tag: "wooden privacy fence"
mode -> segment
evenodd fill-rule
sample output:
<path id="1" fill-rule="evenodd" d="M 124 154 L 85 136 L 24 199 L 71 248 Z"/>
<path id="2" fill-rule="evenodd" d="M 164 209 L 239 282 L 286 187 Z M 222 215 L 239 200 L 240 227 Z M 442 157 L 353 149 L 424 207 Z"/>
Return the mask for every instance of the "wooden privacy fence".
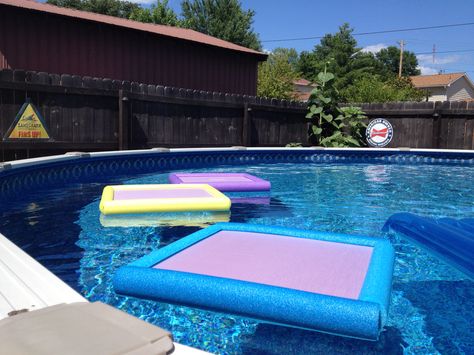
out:
<path id="1" fill-rule="evenodd" d="M 3 160 L 78 150 L 84 151 L 147 148 L 164 146 L 169 147 L 230 146 L 234 145 L 257 146 L 282 146 L 295 141 L 309 146 L 305 103 L 240 95 L 175 88 L 106 79 L 21 71 L 1 70 L 0 75 L 0 137 L 4 136 L 25 100 L 29 98 L 36 106 L 46 122 L 53 140 L 48 142 L 0 141 Z M 394 126 L 394 138 L 388 147 L 438 148 L 474 149 L 474 102 L 425 102 L 411 103 L 362 104 L 369 118 L 386 117 Z"/>
<path id="2" fill-rule="evenodd" d="M 9 151 L 29 150 L 31 156 L 41 153 L 77 150 L 106 150 L 148 148 L 160 146 L 174 147 L 225 146 L 239 145 L 254 146 L 281 146 L 291 142 L 301 142 L 308 146 L 307 121 L 304 116 L 305 104 L 300 102 L 259 98 L 255 97 L 141 84 L 106 79 L 21 71 L 2 70 L 0 74 L 0 136 L 4 136 L 26 98 L 30 98 L 42 115 L 54 141 L 44 142 L 0 141 L 4 156 Z"/>
<path id="3" fill-rule="evenodd" d="M 400 102 L 364 104 L 360 105 L 370 119 L 381 117 L 387 119 L 392 124 L 394 132 L 392 142 L 386 147 L 400 147 L 446 149 L 474 149 L 474 102 L 458 101 L 446 102 Z"/>

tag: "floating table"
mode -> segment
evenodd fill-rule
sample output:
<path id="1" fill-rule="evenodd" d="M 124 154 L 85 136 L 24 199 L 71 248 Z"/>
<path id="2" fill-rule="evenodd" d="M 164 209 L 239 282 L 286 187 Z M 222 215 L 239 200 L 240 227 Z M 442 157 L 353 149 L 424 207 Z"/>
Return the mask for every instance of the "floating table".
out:
<path id="1" fill-rule="evenodd" d="M 220 223 L 193 234 L 154 252 L 118 270 L 113 281 L 115 291 L 121 294 L 235 314 L 274 323 L 364 339 L 376 340 L 386 320 L 390 298 L 394 259 L 394 251 L 389 241 L 379 238 L 353 236 L 333 233 L 315 232 L 287 228 L 229 223 Z"/>
<path id="2" fill-rule="evenodd" d="M 231 203 L 230 199 L 214 188 L 208 185 L 202 184 L 199 185 L 195 184 L 190 185 L 186 184 L 177 185 L 169 184 L 163 184 L 159 185 L 128 185 L 106 186 L 103 191 L 102 197 L 99 208 L 103 214 L 120 214 L 133 213 L 166 212 L 203 211 L 229 211 Z"/>
<path id="3" fill-rule="evenodd" d="M 175 173 L 169 175 L 169 182 L 173 184 L 208 184 L 219 190 L 224 192 L 239 191 L 266 191 L 270 190 L 271 186 L 270 182 L 249 174 L 243 173 Z"/>

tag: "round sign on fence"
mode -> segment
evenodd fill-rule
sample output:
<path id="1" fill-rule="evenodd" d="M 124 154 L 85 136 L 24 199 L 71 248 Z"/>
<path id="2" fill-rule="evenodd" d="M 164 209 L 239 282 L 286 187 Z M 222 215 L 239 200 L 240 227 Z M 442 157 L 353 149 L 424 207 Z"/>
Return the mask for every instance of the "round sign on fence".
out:
<path id="1" fill-rule="evenodd" d="M 382 118 L 378 118 L 373 120 L 368 124 L 366 132 L 366 139 L 369 145 L 375 147 L 383 147 L 389 144 L 392 139 L 393 135 L 393 130 L 392 126 L 389 121 Z"/>

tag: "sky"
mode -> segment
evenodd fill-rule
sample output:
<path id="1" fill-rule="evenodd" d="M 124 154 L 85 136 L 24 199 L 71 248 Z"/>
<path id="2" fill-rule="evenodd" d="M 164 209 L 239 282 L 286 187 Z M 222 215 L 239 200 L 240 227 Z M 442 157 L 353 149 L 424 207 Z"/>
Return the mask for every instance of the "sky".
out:
<path id="1" fill-rule="evenodd" d="M 261 39 L 264 50 L 270 51 L 277 47 L 294 48 L 298 51 L 311 51 L 320 39 L 271 41 L 277 39 L 288 39 L 319 36 L 337 32 L 339 26 L 345 22 L 349 23 L 356 33 L 467 23 L 474 23 L 474 0 L 325 0 L 240 0 L 243 8 L 255 10 L 254 29 Z M 453 72 L 467 72 L 470 78 L 474 78 L 474 25 L 380 34 L 355 36 L 359 46 L 365 50 L 375 51 L 388 46 L 397 45 L 402 39 L 405 43 L 405 49 L 416 53 L 423 74 L 435 74 L 441 71 L 448 73 Z M 169 0 L 169 5 L 179 14 L 181 0 Z M 147 7 L 157 0 L 131 0 Z M 435 54 L 433 59 L 433 47 L 435 47 Z"/>

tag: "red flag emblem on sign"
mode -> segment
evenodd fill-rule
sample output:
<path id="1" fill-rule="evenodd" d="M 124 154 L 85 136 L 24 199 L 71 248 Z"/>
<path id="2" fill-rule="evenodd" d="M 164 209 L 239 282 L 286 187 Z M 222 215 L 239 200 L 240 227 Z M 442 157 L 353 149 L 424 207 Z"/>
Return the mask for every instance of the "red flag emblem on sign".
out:
<path id="1" fill-rule="evenodd" d="M 388 132 L 388 128 L 384 128 L 379 130 L 375 129 L 372 130 L 371 133 L 370 137 L 372 138 L 378 136 L 385 138 L 386 137 Z"/>

